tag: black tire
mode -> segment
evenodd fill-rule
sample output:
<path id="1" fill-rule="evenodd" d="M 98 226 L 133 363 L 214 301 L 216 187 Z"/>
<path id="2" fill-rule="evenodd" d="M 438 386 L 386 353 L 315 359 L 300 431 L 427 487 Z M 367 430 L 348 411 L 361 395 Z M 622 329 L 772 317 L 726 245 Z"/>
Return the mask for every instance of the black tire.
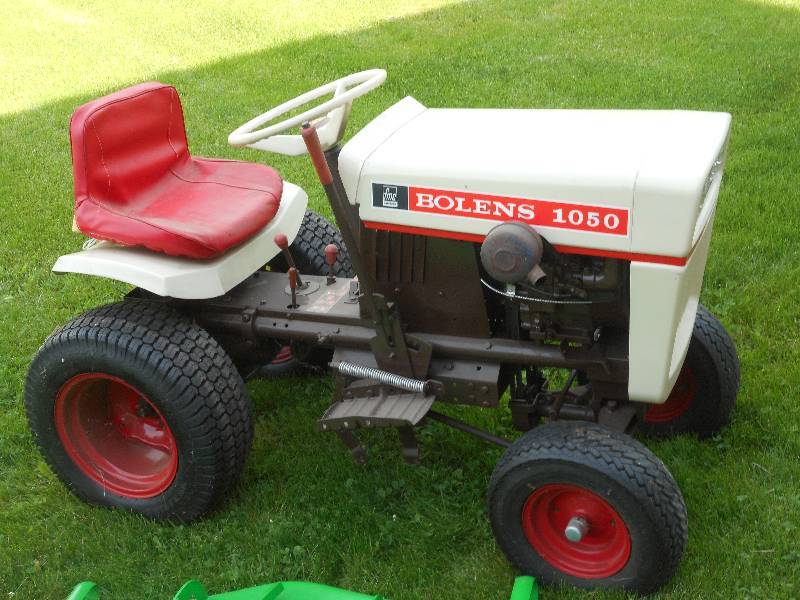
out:
<path id="1" fill-rule="evenodd" d="M 661 438 L 682 434 L 696 434 L 701 438 L 707 438 L 716 434 L 729 423 L 739 387 L 740 365 L 735 346 L 724 327 L 715 316 L 704 307 L 699 304 L 692 335 L 682 370 L 670 396 L 664 404 L 647 408 L 638 425 L 639 431 L 647 436 Z"/>
<path id="2" fill-rule="evenodd" d="M 328 274 L 328 268 L 325 259 L 325 247 L 332 242 L 340 249 L 334 266 L 335 276 L 354 277 L 354 272 L 352 262 L 340 231 L 323 217 L 314 211 L 306 210 L 304 217 L 297 235 L 289 247 L 299 272 L 305 274 L 323 276 Z M 329 362 L 330 353 L 323 350 L 294 347 L 293 351 L 296 356 L 288 360 L 284 359 L 285 348 L 280 349 L 275 361 L 249 369 L 248 379 L 255 378 L 272 379 L 284 377 L 297 373 L 306 365 L 315 366 L 323 366 Z M 270 270 L 284 272 L 289 268 L 283 255 L 279 254 L 268 263 Z"/>
<path id="3" fill-rule="evenodd" d="M 345 277 L 354 277 L 354 272 L 352 262 L 340 231 L 322 216 L 311 210 L 307 209 L 296 237 L 290 246 L 290 250 L 300 274 L 321 275 L 327 275 L 328 271 L 324 250 L 327 245 L 333 243 L 339 248 L 337 260 L 334 264 L 335 275 Z M 288 266 L 282 254 L 279 254 L 269 262 L 270 270 L 284 272 L 288 271 Z"/>
<path id="4" fill-rule="evenodd" d="M 505 452 L 494 470 L 488 492 L 489 515 L 497 542 L 510 561 L 525 574 L 533 575 L 546 585 L 568 584 L 579 587 L 621 588 L 643 594 L 654 592 L 670 580 L 678 568 L 687 540 L 687 512 L 681 492 L 665 465 L 643 445 L 630 437 L 593 423 L 560 421 L 543 425 L 526 433 Z M 568 542 L 557 519 L 564 521 L 581 505 L 607 512 L 587 511 L 589 528 L 585 538 L 577 542 Z M 605 554 L 586 555 L 587 548 L 597 550 L 602 541 Z M 533 543 L 539 545 L 548 558 L 543 556 Z M 625 527 L 618 528 L 617 516 Z M 547 523 L 557 523 L 551 530 Z"/>
<path id="5" fill-rule="evenodd" d="M 90 503 L 132 511 L 153 519 L 188 522 L 208 512 L 240 478 L 252 442 L 253 430 L 251 402 L 241 378 L 227 354 L 207 332 L 166 305 L 142 300 L 128 300 L 93 309 L 52 333 L 36 354 L 28 373 L 25 391 L 25 405 L 29 424 L 38 447 L 53 471 L 76 496 Z M 157 434 L 148 433 L 167 448 L 163 453 L 164 474 L 161 486 L 139 490 L 130 476 L 114 487 L 114 480 L 105 478 L 104 460 L 133 460 L 141 445 L 141 437 L 131 441 L 128 425 L 131 413 L 146 423 L 156 423 Z M 115 441 L 115 456 L 104 456 L 102 442 L 90 448 L 64 439 L 100 439 L 96 431 Z M 115 422 L 115 408 L 120 401 L 127 411 Z M 137 392 L 122 402 L 121 393 Z M 82 389 L 74 382 L 87 378 Z"/>

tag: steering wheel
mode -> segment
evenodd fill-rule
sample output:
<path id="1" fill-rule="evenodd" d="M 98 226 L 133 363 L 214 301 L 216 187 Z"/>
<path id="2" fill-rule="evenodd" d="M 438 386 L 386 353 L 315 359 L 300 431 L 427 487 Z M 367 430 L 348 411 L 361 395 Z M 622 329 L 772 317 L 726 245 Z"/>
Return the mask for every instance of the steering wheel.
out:
<path id="1" fill-rule="evenodd" d="M 243 146 L 290 155 L 299 155 L 306 152 L 306 147 L 300 135 L 278 135 L 307 122 L 314 122 L 323 149 L 328 149 L 337 143 L 343 136 L 352 101 L 380 86 L 386 80 L 386 71 L 382 69 L 373 69 L 351 74 L 326 84 L 279 105 L 245 123 L 230 134 L 228 138 L 229 143 L 234 146 Z M 297 115 L 269 125 L 273 121 L 291 111 L 331 93 L 333 97 Z"/>

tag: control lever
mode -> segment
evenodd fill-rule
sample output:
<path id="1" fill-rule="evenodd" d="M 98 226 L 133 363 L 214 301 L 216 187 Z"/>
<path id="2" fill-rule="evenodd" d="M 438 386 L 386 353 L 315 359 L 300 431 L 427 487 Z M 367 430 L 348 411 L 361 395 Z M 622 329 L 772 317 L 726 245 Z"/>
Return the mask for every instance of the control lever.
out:
<path id="1" fill-rule="evenodd" d="M 289 285 L 291 293 L 291 303 L 289 307 L 293 309 L 298 307 L 296 291 L 298 285 L 299 279 L 298 270 L 294 267 L 290 267 L 288 271 L 289 281 Z"/>
<path id="2" fill-rule="evenodd" d="M 336 279 L 334 271 L 334 267 L 339 251 L 338 247 L 334 244 L 328 244 L 325 248 L 325 259 L 328 266 L 327 285 L 331 285 L 336 282 Z"/>
<path id="3" fill-rule="evenodd" d="M 290 268 L 295 270 L 295 274 L 297 285 L 301 288 L 305 287 L 301 279 L 294 260 L 289 248 L 289 244 L 287 236 L 282 233 L 277 233 L 274 238 L 274 242 L 280 249 L 286 261 Z"/>

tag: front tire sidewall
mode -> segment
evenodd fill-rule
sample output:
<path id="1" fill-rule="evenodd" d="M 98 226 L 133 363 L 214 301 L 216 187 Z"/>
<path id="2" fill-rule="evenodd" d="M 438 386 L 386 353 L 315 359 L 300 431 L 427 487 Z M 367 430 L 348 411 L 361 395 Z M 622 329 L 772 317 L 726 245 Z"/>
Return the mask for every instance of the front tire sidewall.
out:
<path id="1" fill-rule="evenodd" d="M 507 473 L 495 490 L 494 496 L 501 499 L 492 509 L 492 525 L 499 544 L 511 561 L 524 573 L 533 575 L 547 585 L 566 583 L 578 587 L 629 587 L 633 580 L 652 580 L 659 569 L 658 557 L 662 555 L 663 548 L 654 526 L 639 500 L 613 479 L 574 463 L 561 460 L 536 460 L 535 467 L 522 465 Z M 543 485 L 564 483 L 574 485 L 593 492 L 608 502 L 621 517 L 630 534 L 631 552 L 629 560 L 621 570 L 610 577 L 589 579 L 569 575 L 557 569 L 538 554 L 528 540 L 522 528 L 522 517 L 524 504 L 532 493 Z"/>
<path id="2" fill-rule="evenodd" d="M 690 404 L 685 412 L 668 421 L 660 422 L 648 422 L 644 416 L 639 423 L 639 431 L 646 436 L 662 438 L 685 433 L 696 434 L 702 439 L 713 436 L 729 423 L 739 386 L 739 364 L 735 346 L 721 323 L 704 306 L 700 305 L 684 363 L 684 368 L 689 368 L 693 373 L 696 389 Z"/>

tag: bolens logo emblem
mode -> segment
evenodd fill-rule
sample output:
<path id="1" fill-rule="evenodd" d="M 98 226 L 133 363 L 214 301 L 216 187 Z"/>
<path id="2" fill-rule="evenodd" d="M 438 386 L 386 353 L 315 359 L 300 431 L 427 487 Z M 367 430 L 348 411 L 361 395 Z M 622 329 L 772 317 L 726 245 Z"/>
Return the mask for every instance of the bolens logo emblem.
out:
<path id="1" fill-rule="evenodd" d="M 567 202 L 502 196 L 462 191 L 443 190 L 411 186 L 390 185 L 373 183 L 373 207 L 408 210 L 416 212 L 495 221 L 520 221 L 535 226 L 627 236 L 629 232 L 629 209 Z"/>
<path id="2" fill-rule="evenodd" d="M 396 186 L 383 186 L 383 192 L 382 203 L 383 207 L 394 208 L 398 208 L 397 196 L 398 192 Z"/>
<path id="3" fill-rule="evenodd" d="M 372 183 L 373 206 L 379 208 L 385 208 L 405 210 L 409 209 L 408 200 L 408 186 L 391 185 Z"/>

